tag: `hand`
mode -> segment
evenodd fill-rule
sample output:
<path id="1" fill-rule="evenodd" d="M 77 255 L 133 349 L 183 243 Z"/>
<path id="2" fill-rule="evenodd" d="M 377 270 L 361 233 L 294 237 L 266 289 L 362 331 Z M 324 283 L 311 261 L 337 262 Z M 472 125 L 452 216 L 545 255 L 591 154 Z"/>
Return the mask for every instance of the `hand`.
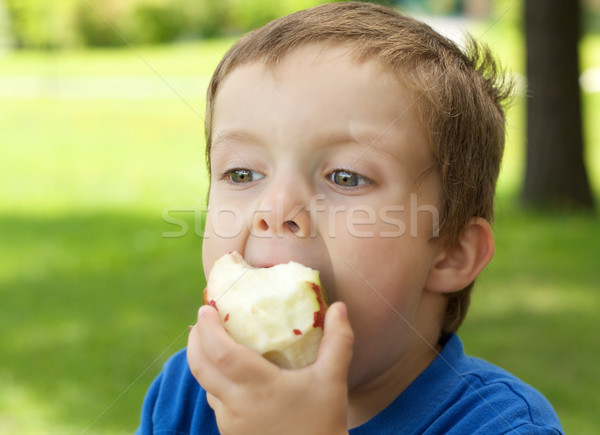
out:
<path id="1" fill-rule="evenodd" d="M 198 313 L 198 322 L 190 331 L 187 354 L 191 372 L 207 392 L 208 402 L 215 412 L 221 434 L 328 434 L 347 434 L 347 376 L 352 353 L 353 333 L 347 318 L 345 305 L 339 301 L 330 306 L 326 314 L 324 332 L 317 361 L 303 369 L 286 370 L 274 365 L 254 351 L 235 342 L 221 325 L 216 311 L 210 306 L 202 306 Z"/>

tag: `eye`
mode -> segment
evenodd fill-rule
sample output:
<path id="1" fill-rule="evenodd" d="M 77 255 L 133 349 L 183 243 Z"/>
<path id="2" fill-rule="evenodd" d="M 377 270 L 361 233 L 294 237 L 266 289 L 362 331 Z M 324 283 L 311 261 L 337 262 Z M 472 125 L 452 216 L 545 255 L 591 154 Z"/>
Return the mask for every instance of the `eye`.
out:
<path id="1" fill-rule="evenodd" d="M 335 170 L 328 175 L 329 181 L 339 186 L 348 188 L 364 186 L 364 185 L 371 184 L 371 180 L 363 176 L 353 172 L 346 170 Z"/>
<path id="2" fill-rule="evenodd" d="M 223 174 L 222 178 L 232 183 L 239 184 L 247 183 L 258 180 L 262 179 L 266 176 L 259 172 L 247 169 L 238 168 L 227 171 Z"/>

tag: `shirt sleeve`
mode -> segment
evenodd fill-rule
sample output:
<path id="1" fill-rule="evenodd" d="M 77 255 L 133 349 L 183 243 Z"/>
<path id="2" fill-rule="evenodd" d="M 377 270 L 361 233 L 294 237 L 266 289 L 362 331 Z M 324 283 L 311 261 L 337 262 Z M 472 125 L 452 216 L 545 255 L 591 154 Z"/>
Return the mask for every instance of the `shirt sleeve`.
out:
<path id="1" fill-rule="evenodd" d="M 135 434 L 144 435 L 150 434 L 173 435 L 192 434 L 215 435 L 219 434 L 214 413 L 208 404 L 206 398 L 206 393 L 192 375 L 187 362 L 186 350 L 184 349 L 174 355 L 165 365 L 162 371 L 151 385 L 143 402 L 140 425 Z"/>
<path id="2" fill-rule="evenodd" d="M 152 434 L 153 432 L 152 416 L 159 393 L 163 377 L 163 373 L 161 372 L 151 385 L 145 397 L 142 407 L 140 426 L 138 428 L 135 433 L 137 435 Z"/>

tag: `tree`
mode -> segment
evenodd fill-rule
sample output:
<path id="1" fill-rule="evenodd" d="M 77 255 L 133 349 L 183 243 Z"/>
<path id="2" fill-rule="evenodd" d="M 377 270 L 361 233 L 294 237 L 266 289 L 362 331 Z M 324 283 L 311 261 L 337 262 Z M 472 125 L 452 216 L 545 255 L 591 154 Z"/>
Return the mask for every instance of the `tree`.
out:
<path id="1" fill-rule="evenodd" d="M 525 0 L 525 17 L 528 89 L 527 112 L 527 160 L 525 181 L 522 197 L 525 204 L 546 207 L 577 207 L 593 209 L 594 203 L 584 163 L 581 107 L 579 81 L 578 50 L 580 12 L 578 0 Z"/>

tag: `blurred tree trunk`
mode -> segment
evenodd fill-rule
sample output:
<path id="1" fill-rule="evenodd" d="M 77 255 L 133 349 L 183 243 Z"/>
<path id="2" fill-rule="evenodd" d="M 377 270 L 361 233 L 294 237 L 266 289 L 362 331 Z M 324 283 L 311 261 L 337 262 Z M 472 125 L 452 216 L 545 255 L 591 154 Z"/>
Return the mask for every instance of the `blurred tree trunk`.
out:
<path id="1" fill-rule="evenodd" d="M 525 181 L 522 197 L 525 204 L 546 207 L 571 207 L 594 208 L 593 199 L 584 163 L 578 59 L 578 49 L 580 12 L 578 0 L 525 0 L 525 7 L 528 91 L 527 108 L 527 161 Z"/>

